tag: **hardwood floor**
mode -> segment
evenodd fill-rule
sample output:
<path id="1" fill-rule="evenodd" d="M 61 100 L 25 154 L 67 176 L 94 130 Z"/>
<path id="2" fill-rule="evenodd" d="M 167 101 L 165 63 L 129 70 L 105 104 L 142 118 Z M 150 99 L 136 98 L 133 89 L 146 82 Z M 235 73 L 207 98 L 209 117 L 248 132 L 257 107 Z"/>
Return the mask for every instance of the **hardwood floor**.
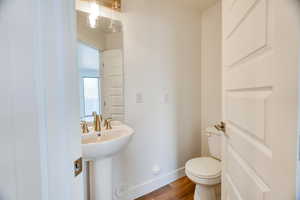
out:
<path id="1" fill-rule="evenodd" d="M 193 197 L 195 188 L 195 184 L 190 181 L 187 177 L 184 177 L 180 179 L 155 191 L 149 194 L 144 196 L 137 199 L 135 200 L 193 200 Z"/>

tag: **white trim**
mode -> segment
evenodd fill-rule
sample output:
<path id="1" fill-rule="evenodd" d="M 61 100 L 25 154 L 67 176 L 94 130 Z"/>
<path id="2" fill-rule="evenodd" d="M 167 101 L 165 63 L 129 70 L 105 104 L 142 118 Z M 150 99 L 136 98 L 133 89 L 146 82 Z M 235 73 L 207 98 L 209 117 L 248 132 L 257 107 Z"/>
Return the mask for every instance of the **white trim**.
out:
<path id="1" fill-rule="evenodd" d="M 185 176 L 185 169 L 186 168 L 182 167 L 173 171 L 160 176 L 153 179 L 151 179 L 145 182 L 138 185 L 133 186 L 128 189 L 127 190 L 115 195 L 114 199 L 117 200 L 133 200 L 147 194 L 160 188 L 176 180 Z"/>

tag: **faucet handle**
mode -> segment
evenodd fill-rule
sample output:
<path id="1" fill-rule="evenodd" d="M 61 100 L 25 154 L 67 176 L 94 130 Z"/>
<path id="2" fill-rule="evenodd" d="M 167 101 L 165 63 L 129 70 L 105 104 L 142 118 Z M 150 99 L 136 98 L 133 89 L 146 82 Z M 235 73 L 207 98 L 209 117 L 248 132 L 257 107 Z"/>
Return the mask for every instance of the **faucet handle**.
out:
<path id="1" fill-rule="evenodd" d="M 82 133 L 85 134 L 89 133 L 88 125 L 86 121 L 82 121 L 81 123 Z"/>
<path id="2" fill-rule="evenodd" d="M 223 131 L 221 132 L 226 133 L 226 123 L 222 121 L 221 120 L 220 124 L 218 124 L 214 126 L 218 131 Z"/>
<path id="3" fill-rule="evenodd" d="M 105 128 L 107 129 L 105 130 L 112 129 L 111 123 L 112 119 L 113 118 L 108 118 L 106 120 L 105 118 L 104 124 Z"/>

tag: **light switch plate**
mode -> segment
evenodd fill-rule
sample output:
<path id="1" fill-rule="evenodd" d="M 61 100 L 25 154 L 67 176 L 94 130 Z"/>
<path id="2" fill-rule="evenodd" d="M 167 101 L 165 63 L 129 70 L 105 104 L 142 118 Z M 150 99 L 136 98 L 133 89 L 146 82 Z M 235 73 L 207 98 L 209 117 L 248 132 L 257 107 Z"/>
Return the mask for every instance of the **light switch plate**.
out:
<path id="1" fill-rule="evenodd" d="M 141 92 L 137 92 L 139 93 L 136 93 L 136 103 L 144 103 L 143 94 Z"/>

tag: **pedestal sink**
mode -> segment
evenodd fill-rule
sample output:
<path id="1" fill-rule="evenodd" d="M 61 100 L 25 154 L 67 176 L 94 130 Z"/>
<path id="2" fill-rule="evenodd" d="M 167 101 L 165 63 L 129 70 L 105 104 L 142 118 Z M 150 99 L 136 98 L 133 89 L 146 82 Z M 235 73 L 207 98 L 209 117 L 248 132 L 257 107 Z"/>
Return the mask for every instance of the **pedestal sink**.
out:
<path id="1" fill-rule="evenodd" d="M 88 161 L 93 159 L 94 163 L 94 176 L 95 183 L 94 187 L 95 191 L 95 200 L 113 200 L 112 193 L 113 195 L 112 186 L 112 157 L 122 150 L 129 142 L 134 132 L 131 128 L 125 125 L 120 125 L 118 126 L 113 126 L 113 129 L 101 131 L 101 136 L 97 135 L 100 133 L 93 133 L 82 136 L 82 148 L 83 158 Z"/>

